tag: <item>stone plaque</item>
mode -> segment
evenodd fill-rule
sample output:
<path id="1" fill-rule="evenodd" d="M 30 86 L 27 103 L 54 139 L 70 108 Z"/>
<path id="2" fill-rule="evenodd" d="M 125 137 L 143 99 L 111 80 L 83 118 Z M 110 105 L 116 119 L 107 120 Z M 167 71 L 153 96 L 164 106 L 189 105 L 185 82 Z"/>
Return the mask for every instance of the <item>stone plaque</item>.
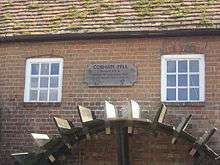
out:
<path id="1" fill-rule="evenodd" d="M 137 78 L 137 68 L 131 64 L 123 63 L 117 63 L 113 64 L 89 64 L 86 66 L 85 73 L 85 80 L 87 84 L 88 82 L 88 86 L 131 86 L 136 82 Z"/>

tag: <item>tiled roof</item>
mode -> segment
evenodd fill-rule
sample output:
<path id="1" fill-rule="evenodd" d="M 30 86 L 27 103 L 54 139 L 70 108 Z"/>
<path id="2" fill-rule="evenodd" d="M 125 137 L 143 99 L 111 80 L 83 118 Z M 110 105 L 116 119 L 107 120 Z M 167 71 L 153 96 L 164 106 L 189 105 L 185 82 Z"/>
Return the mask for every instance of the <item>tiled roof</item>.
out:
<path id="1" fill-rule="evenodd" d="M 158 32 L 162 31 L 192 29 L 219 29 L 220 25 L 220 0 L 0 0 L 0 37 L 27 35 L 61 34 L 65 33 L 112 32 L 117 32 L 142 31 L 149 32 L 154 31 Z"/>

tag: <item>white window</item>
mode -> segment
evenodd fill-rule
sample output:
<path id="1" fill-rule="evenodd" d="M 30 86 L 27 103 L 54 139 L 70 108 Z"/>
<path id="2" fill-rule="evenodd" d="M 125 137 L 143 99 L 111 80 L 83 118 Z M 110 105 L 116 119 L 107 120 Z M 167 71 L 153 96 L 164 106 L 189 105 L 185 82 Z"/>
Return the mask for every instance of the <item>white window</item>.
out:
<path id="1" fill-rule="evenodd" d="M 162 56 L 161 63 L 161 101 L 168 102 L 200 102 L 204 101 L 205 81 L 205 70 L 204 55 L 199 54 L 197 55 L 191 54 L 193 55 L 166 55 Z"/>
<path id="2" fill-rule="evenodd" d="M 25 85 L 24 98 L 24 102 L 61 102 L 62 84 L 63 60 L 62 58 L 61 58 L 35 58 L 31 59 L 26 60 L 26 70 Z"/>

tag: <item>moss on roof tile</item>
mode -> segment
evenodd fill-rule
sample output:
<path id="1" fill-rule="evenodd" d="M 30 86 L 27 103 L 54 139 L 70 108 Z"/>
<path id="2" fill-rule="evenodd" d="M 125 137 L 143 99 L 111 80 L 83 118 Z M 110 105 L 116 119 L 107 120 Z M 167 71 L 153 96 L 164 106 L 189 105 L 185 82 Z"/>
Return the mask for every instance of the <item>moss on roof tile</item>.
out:
<path id="1" fill-rule="evenodd" d="M 216 0 L 202 0 L 198 1 L 192 0 L 127 0 L 123 1 L 113 0 L 62 0 L 58 1 L 50 0 L 50 3 L 39 0 L 35 0 L 31 1 L 27 0 L 12 0 L 4 1 L 0 1 L 0 6 L 3 8 L 0 11 L 0 35 L 12 36 L 10 35 L 24 34 L 27 30 L 38 34 L 53 31 L 58 33 L 64 29 L 72 29 L 72 33 L 88 31 L 87 32 L 98 30 L 97 32 L 106 30 L 123 31 L 149 31 L 152 29 L 163 30 L 175 29 L 208 28 L 212 27 L 215 28 L 220 26 L 220 1 Z M 15 26 L 14 22 L 18 22 L 22 25 Z"/>

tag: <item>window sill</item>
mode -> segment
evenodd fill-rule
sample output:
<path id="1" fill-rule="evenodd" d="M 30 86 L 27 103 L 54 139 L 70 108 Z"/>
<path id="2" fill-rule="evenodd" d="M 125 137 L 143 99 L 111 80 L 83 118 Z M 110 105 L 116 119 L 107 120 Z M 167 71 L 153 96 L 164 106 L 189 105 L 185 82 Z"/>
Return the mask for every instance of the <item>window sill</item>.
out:
<path id="1" fill-rule="evenodd" d="M 26 107 L 40 107 L 38 106 L 43 107 L 57 107 L 61 106 L 62 103 L 60 102 L 23 102 L 23 106 Z"/>
<path id="2" fill-rule="evenodd" d="M 205 106 L 205 102 L 161 102 L 167 106 L 176 107 L 180 106 L 183 107 L 204 107 Z"/>

